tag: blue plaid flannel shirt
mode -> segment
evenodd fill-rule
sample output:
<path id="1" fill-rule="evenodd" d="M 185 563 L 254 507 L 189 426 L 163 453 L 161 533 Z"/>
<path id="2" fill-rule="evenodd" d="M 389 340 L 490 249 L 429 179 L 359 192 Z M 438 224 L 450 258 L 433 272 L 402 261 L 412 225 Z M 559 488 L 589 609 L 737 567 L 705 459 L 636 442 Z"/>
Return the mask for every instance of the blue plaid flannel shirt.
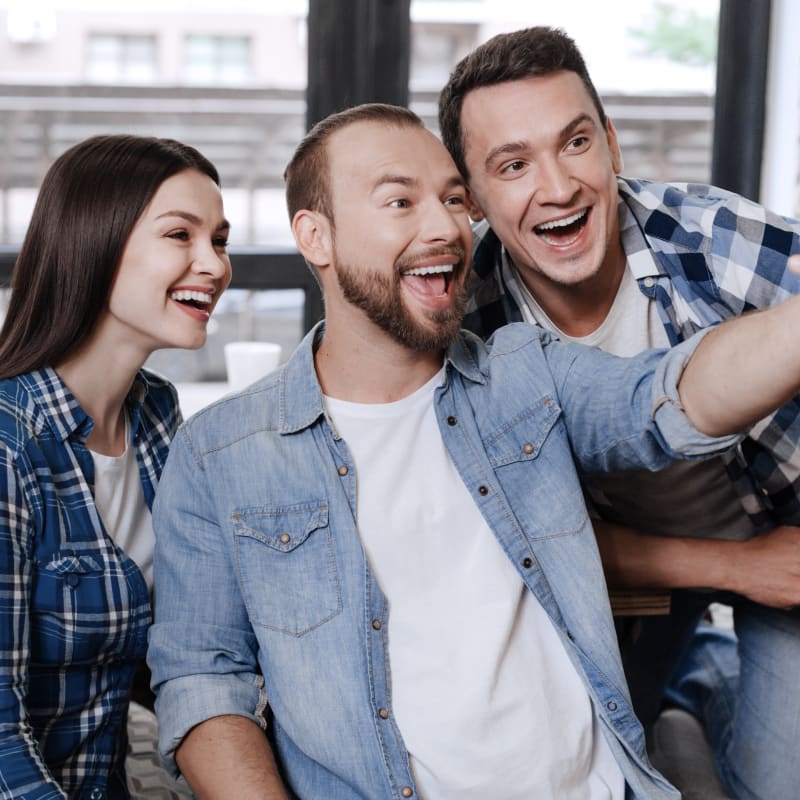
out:
<path id="1" fill-rule="evenodd" d="M 787 256 L 800 252 L 800 221 L 781 217 L 742 197 L 711 186 L 696 184 L 669 184 L 618 178 L 620 231 L 626 256 L 641 291 L 655 301 L 670 342 L 675 345 L 699 330 L 751 310 L 769 307 L 800 291 L 800 279 L 786 269 Z M 751 428 L 747 439 L 723 457 L 743 507 L 757 526 L 800 523 L 800 395 Z M 496 235 L 484 221 L 475 227 L 474 267 L 468 283 L 469 301 L 463 326 L 485 338 L 505 323 L 523 320 L 522 313 L 502 280 L 502 259 L 507 257 Z"/>
<path id="2" fill-rule="evenodd" d="M 35 800 L 54 798 L 127 798 L 124 769 L 127 706 L 133 673 L 145 653 L 151 612 L 147 587 L 139 568 L 106 535 L 93 500 L 94 465 L 85 443 L 93 423 L 52 368 L 0 381 L 0 798 Z M 145 499 L 151 505 L 170 441 L 181 419 L 174 388 L 153 374 L 140 370 L 127 404 Z"/>

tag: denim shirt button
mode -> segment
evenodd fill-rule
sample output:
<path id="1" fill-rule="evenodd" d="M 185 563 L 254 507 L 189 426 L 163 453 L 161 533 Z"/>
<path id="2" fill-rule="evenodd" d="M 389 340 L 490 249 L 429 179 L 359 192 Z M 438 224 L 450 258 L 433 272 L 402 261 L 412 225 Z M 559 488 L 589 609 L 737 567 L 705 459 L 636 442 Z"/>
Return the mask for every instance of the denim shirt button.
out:
<path id="1" fill-rule="evenodd" d="M 387 709 L 383 708 L 381 708 L 378 713 L 381 718 L 385 720 L 389 718 L 389 713 Z"/>
<path id="2" fill-rule="evenodd" d="M 531 567 L 533 563 L 532 559 L 529 557 L 525 557 L 522 562 L 522 566 L 527 569 Z"/>
<path id="3" fill-rule="evenodd" d="M 291 536 L 287 533 L 282 533 L 279 538 L 281 543 L 286 544 L 290 542 L 291 538 Z"/>
<path id="4" fill-rule="evenodd" d="M 382 625 L 379 619 L 374 619 L 372 622 L 372 628 L 377 631 L 381 629 Z"/>
<path id="5" fill-rule="evenodd" d="M 449 426 L 455 426 L 457 423 L 457 418 L 454 416 L 448 416 L 447 418 L 447 422 Z"/>
<path id="6" fill-rule="evenodd" d="M 607 703 L 607 708 L 611 711 L 616 711 L 617 709 L 617 704 L 616 702 L 612 700 Z"/>
<path id="7" fill-rule="evenodd" d="M 338 474 L 343 477 L 347 475 L 349 471 L 348 467 L 344 465 L 343 465 L 339 467 L 338 468 Z"/>
<path id="8" fill-rule="evenodd" d="M 524 453 L 528 455 L 532 454 L 534 450 L 534 446 L 530 443 L 525 443 L 522 448 Z"/>
<path id="9" fill-rule="evenodd" d="M 482 485 L 478 487 L 478 493 L 483 496 L 487 495 L 489 491 L 488 487 L 484 485 Z"/>
<path id="10" fill-rule="evenodd" d="M 403 787 L 401 791 L 401 795 L 405 798 L 409 798 L 413 796 L 413 790 L 411 787 L 405 786 L 407 787 Z"/>

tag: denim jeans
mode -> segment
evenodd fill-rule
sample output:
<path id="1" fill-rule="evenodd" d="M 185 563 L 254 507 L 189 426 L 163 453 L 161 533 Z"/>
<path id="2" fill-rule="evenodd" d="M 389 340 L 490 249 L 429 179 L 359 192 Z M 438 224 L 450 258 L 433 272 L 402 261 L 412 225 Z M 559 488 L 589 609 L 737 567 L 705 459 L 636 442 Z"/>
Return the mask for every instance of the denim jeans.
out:
<path id="1" fill-rule="evenodd" d="M 634 704 L 646 727 L 653 723 L 662 699 L 657 681 L 664 680 L 663 699 L 696 715 L 703 723 L 713 749 L 717 771 L 726 788 L 736 800 L 781 800 L 800 796 L 800 759 L 798 755 L 800 724 L 800 610 L 786 611 L 770 608 L 730 595 L 684 592 L 674 592 L 674 613 L 667 618 L 647 620 L 633 650 L 626 655 L 625 664 Z M 733 605 L 735 635 L 702 621 L 694 627 L 709 602 L 720 600 Z M 671 657 L 663 658 L 672 643 Z"/>

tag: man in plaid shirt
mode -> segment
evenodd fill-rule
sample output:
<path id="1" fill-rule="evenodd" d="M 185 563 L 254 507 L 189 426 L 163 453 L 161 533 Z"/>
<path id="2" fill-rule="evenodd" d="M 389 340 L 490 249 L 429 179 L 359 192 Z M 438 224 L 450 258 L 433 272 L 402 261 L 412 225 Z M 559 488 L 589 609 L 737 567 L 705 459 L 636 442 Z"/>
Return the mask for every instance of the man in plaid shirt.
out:
<path id="1" fill-rule="evenodd" d="M 485 338 L 507 322 L 526 321 L 546 326 L 563 337 L 624 355 L 678 343 L 698 330 L 747 311 L 774 305 L 800 289 L 797 277 L 785 269 L 788 256 L 799 252 L 800 224 L 716 187 L 671 185 L 619 178 L 622 162 L 615 126 L 606 116 L 578 49 L 562 31 L 540 27 L 494 37 L 458 63 L 440 98 L 439 119 L 443 140 L 470 187 L 476 228 L 476 250 L 465 325 Z M 608 582 L 625 586 L 657 586 L 696 591 L 674 591 L 671 617 L 649 619 L 627 656 L 626 668 L 637 713 L 649 725 L 658 713 L 663 689 L 674 672 L 681 677 L 670 686 L 669 697 L 703 719 L 717 754 L 717 765 L 728 790 L 737 798 L 794 797 L 800 778 L 796 734 L 800 727 L 800 687 L 796 679 L 800 649 L 800 573 L 800 415 L 797 397 L 753 427 L 742 444 L 723 458 L 677 466 L 663 472 L 584 476 L 586 492 L 600 518 L 596 526 Z M 697 622 L 710 600 L 722 596 L 734 606 L 737 640 L 701 628 L 684 656 Z"/>

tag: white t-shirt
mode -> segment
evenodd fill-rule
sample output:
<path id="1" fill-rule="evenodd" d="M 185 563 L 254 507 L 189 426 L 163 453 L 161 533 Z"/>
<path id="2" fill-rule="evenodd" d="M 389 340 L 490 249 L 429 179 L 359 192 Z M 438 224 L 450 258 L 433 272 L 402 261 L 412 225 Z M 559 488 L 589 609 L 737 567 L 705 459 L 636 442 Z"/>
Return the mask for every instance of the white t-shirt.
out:
<path id="1" fill-rule="evenodd" d="M 129 426 L 126 418 L 126 450 L 121 456 L 109 456 L 91 451 L 95 469 L 95 503 L 106 530 L 113 540 L 139 567 L 144 576 L 148 589 L 152 590 L 152 569 L 155 540 L 150 511 L 146 503 L 139 473 L 135 450 L 130 444 Z"/>
<path id="2" fill-rule="evenodd" d="M 389 603 L 388 633 L 393 712 L 409 753 L 416 782 L 423 800 L 622 800 L 625 780 L 596 722 L 589 695 L 547 615 L 500 547 L 450 460 L 437 425 L 433 403 L 435 388 L 443 382 L 443 371 L 413 394 L 392 404 L 356 404 L 326 397 L 326 408 L 338 433 L 345 439 L 357 470 L 357 525 L 370 565 Z"/>
<path id="3" fill-rule="evenodd" d="M 659 535 L 744 540 L 751 538 L 759 531 L 744 510 L 721 458 L 700 461 L 677 461 L 659 473 L 641 470 L 594 474 L 583 479 L 586 491 L 595 509 L 606 519 Z M 653 347 L 669 347 L 670 343 L 655 302 L 641 292 L 628 264 L 615 299 L 603 323 L 585 337 L 568 336 L 554 324 L 518 277 L 515 269 L 504 252 L 502 277 L 522 311 L 524 319 L 557 333 L 561 339 L 599 348 L 616 355 L 631 356 Z"/>

